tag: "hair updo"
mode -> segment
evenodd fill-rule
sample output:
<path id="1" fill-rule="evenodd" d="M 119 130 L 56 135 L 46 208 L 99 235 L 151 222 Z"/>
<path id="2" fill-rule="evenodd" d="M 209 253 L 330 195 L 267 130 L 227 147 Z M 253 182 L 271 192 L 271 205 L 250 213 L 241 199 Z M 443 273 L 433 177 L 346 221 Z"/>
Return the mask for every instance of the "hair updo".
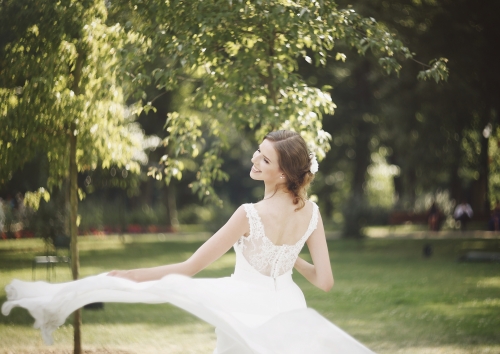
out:
<path id="1" fill-rule="evenodd" d="M 268 134 L 263 138 L 272 142 L 278 154 L 278 162 L 281 169 L 286 178 L 286 188 L 293 196 L 293 203 L 298 205 L 297 211 L 304 207 L 307 196 L 307 189 L 314 178 L 314 174 L 310 172 L 311 164 L 310 154 L 303 138 L 296 132 L 285 130 L 279 130 Z"/>

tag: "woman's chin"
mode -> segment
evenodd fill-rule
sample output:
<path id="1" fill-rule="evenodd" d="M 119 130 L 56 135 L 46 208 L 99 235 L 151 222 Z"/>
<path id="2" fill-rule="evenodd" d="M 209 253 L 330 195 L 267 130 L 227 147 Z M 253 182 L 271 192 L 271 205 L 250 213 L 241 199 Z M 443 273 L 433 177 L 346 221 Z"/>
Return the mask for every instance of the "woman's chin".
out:
<path id="1" fill-rule="evenodd" d="M 261 173 L 259 172 L 255 172 L 251 170 L 249 176 L 254 180 L 262 180 L 261 175 L 260 177 Z"/>

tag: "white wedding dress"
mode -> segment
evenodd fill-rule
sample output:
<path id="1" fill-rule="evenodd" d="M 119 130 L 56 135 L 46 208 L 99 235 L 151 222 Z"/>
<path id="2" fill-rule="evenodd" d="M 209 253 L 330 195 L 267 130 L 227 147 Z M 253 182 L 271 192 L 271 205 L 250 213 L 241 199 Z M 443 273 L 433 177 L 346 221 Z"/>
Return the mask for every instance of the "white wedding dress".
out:
<path id="1" fill-rule="evenodd" d="M 295 245 L 275 245 L 266 237 L 261 220 L 253 204 L 244 204 L 250 227 L 250 236 L 242 236 L 234 246 L 236 257 L 235 271 L 231 277 L 211 279 L 191 278 L 179 275 L 169 275 L 159 280 L 139 283 L 103 274 L 65 283 L 55 284 L 14 280 L 6 286 L 7 300 L 2 307 L 2 313 L 7 316 L 14 306 L 26 308 L 35 319 L 35 328 L 40 328 L 45 343 L 52 344 L 52 332 L 58 328 L 72 312 L 86 304 L 95 302 L 170 303 L 191 313 L 216 327 L 217 345 L 214 354 L 278 353 L 295 354 L 314 353 L 363 354 L 374 353 L 312 309 L 307 308 L 303 293 L 293 281 L 291 274 L 296 259 L 305 242 L 316 228 L 318 217 L 318 208 L 314 203 L 309 228 Z"/>

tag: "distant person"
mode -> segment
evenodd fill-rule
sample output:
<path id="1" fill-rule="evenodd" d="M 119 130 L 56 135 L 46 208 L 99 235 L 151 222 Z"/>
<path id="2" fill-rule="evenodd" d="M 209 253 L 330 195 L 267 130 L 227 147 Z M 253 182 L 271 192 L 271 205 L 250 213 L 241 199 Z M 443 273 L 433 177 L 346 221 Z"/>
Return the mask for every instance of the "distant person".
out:
<path id="1" fill-rule="evenodd" d="M 428 221 L 429 229 L 432 231 L 439 231 L 441 225 L 442 215 L 442 214 L 436 202 L 433 202 L 428 212 Z"/>
<path id="2" fill-rule="evenodd" d="M 464 200 L 455 208 L 454 215 L 453 215 L 455 220 L 460 222 L 460 228 L 463 232 L 464 231 L 468 222 L 472 217 L 473 215 L 473 211 L 470 205 Z"/>
<path id="3" fill-rule="evenodd" d="M 497 200 L 494 209 L 492 210 L 491 217 L 489 223 L 489 229 L 492 231 L 500 231 L 500 201 Z"/>

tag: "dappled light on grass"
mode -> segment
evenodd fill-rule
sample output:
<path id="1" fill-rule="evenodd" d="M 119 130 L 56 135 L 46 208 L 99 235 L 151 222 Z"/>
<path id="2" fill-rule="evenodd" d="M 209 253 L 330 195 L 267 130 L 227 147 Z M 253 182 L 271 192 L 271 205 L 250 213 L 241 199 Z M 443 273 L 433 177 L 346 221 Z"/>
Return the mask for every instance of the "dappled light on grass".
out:
<path id="1" fill-rule="evenodd" d="M 90 325 L 84 325 L 83 329 L 89 332 L 86 340 L 90 345 L 97 346 L 101 343 L 107 343 L 103 346 L 110 348 L 121 348 L 129 350 L 135 353 L 185 353 L 189 352 L 194 353 L 211 353 L 215 345 L 215 335 L 214 330 L 211 326 L 200 321 L 196 320 L 165 327 L 160 325 L 150 325 L 146 323 L 137 324 L 117 325 L 100 324 Z M 119 337 L 115 333 L 120 333 Z"/>
<path id="2" fill-rule="evenodd" d="M 418 346 L 401 349 L 391 352 L 397 354 L 494 354 L 498 353 L 499 347 L 497 346 L 489 346 L 485 345 L 462 347 L 464 346 L 446 345 L 441 346 Z"/>
<path id="3" fill-rule="evenodd" d="M 500 307 L 500 298 L 488 298 L 481 301 L 474 300 L 463 303 L 458 304 L 458 308 L 481 308 L 496 307 Z"/>
<path id="4" fill-rule="evenodd" d="M 166 327 L 146 324 L 147 323 L 129 324 L 111 324 L 107 323 L 95 324 L 88 324 L 84 323 L 82 328 L 84 349 L 90 353 L 105 354 L 158 354 L 211 353 L 215 345 L 216 338 L 212 327 L 200 321 L 196 320 L 195 322 Z M 2 336 L 11 335 L 2 344 L 0 354 L 15 353 L 37 354 L 48 353 L 55 354 L 72 353 L 73 330 L 71 325 L 65 324 L 54 335 L 56 343 L 54 346 L 46 346 L 42 341 L 39 331 L 32 328 L 14 327 L 0 329 Z M 88 313 L 84 312 L 84 316 Z"/>
<path id="5" fill-rule="evenodd" d="M 496 288 L 500 289 L 500 277 L 496 276 L 498 277 L 492 277 L 481 279 L 478 281 L 476 286 L 480 288 Z"/>

